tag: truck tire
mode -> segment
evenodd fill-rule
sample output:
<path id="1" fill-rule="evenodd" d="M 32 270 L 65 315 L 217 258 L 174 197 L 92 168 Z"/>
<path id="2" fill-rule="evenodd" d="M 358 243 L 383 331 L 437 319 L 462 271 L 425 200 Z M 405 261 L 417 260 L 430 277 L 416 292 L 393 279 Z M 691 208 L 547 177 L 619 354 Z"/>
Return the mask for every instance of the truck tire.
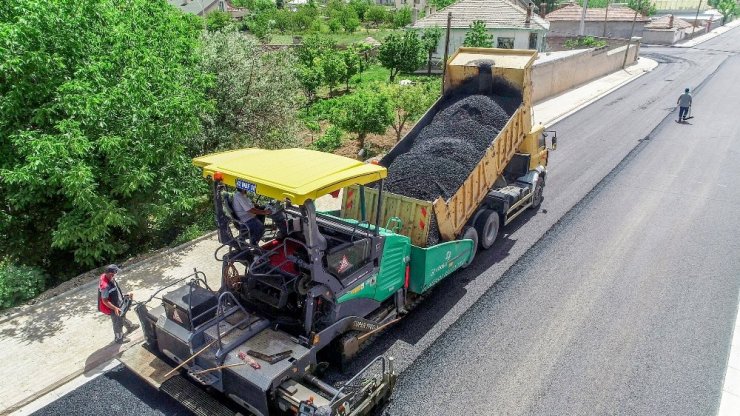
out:
<path id="1" fill-rule="evenodd" d="M 473 252 L 470 260 L 463 264 L 460 268 L 467 268 L 472 262 L 477 252 L 478 243 L 479 239 L 478 238 L 478 234 L 474 227 L 470 226 L 465 226 L 462 231 L 462 233 L 459 239 L 468 239 L 473 240 Z"/>
<path id="2" fill-rule="evenodd" d="M 499 213 L 490 209 L 484 209 L 479 215 L 476 221 L 475 226 L 479 240 L 479 244 L 482 249 L 488 249 L 493 245 L 497 237 L 500 224 Z"/>
<path id="3" fill-rule="evenodd" d="M 542 203 L 543 197 L 543 192 L 545 184 L 545 176 L 539 176 L 533 192 L 531 209 L 538 209 Z"/>

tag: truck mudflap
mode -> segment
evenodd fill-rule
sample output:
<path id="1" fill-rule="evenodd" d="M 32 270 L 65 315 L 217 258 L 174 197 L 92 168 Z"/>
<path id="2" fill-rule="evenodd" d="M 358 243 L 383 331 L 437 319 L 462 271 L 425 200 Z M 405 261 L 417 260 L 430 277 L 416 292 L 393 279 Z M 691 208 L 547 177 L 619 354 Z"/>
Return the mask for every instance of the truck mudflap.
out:
<path id="1" fill-rule="evenodd" d="M 291 379 L 281 385 L 277 393 L 278 407 L 281 411 L 302 416 L 359 416 L 369 414 L 389 398 L 397 379 L 397 375 L 394 370 L 394 359 L 378 356 L 349 380 L 343 383 L 337 388 L 326 383 L 311 375 L 305 375 L 301 383 Z"/>

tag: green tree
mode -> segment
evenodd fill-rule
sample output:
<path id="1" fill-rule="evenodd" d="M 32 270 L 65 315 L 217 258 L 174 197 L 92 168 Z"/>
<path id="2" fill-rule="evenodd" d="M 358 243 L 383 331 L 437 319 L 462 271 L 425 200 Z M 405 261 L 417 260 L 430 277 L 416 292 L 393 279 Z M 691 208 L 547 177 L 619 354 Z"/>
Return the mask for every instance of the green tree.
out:
<path id="1" fill-rule="evenodd" d="M 342 24 L 339 18 L 331 18 L 328 23 L 328 26 L 331 33 L 338 33 L 342 28 Z"/>
<path id="2" fill-rule="evenodd" d="M 203 146 L 202 153 L 226 149 L 246 147 L 277 148 L 297 146 L 297 112 L 302 103 L 301 85 L 295 72 L 296 60 L 288 51 L 264 53 L 254 41 L 248 39 L 236 32 L 219 32 L 203 35 L 201 70 L 215 80 L 215 85 L 208 91 L 209 98 L 215 103 L 216 111 L 204 116 Z"/>
<path id="3" fill-rule="evenodd" d="M 380 25 L 387 20 L 387 16 L 388 14 L 384 6 L 377 5 L 371 5 L 365 14 L 365 21 L 371 23 L 376 27 Z"/>
<path id="4" fill-rule="evenodd" d="M 304 37 L 302 44 L 296 49 L 296 55 L 300 63 L 307 66 L 317 66 L 316 59 L 321 57 L 326 54 L 331 53 L 336 49 L 336 43 L 332 40 L 316 34 Z"/>
<path id="5" fill-rule="evenodd" d="M 230 14 L 226 12 L 218 11 L 214 11 L 209 13 L 206 17 L 206 26 L 209 31 L 217 31 L 222 30 L 229 27 L 233 25 L 233 20 Z"/>
<path id="6" fill-rule="evenodd" d="M 719 0 L 716 7 L 719 12 L 723 15 L 723 25 L 728 21 L 731 16 L 734 16 L 737 8 L 737 3 L 733 0 Z"/>
<path id="7" fill-rule="evenodd" d="M 334 89 L 338 83 L 342 81 L 347 70 L 345 62 L 342 56 L 337 52 L 332 51 L 331 53 L 324 54 L 319 58 L 324 82 L 329 88 L 330 95 L 333 95 Z"/>
<path id="8" fill-rule="evenodd" d="M 349 82 L 352 77 L 361 72 L 363 63 L 360 55 L 362 47 L 353 45 L 340 53 L 341 56 L 344 62 L 345 70 L 343 74 L 343 81 L 345 82 L 346 90 L 349 91 Z"/>
<path id="9" fill-rule="evenodd" d="M 419 68 L 423 63 L 425 58 L 425 53 L 424 48 L 418 35 L 415 31 L 407 31 L 402 34 L 394 33 L 387 36 L 379 49 L 378 59 L 384 67 L 390 70 L 390 81 L 394 80 L 396 75 L 400 72 L 412 72 Z"/>
<path id="10" fill-rule="evenodd" d="M 317 150 L 325 152 L 332 152 L 339 148 L 342 144 L 342 140 L 344 133 L 341 129 L 335 126 L 330 126 L 322 136 L 311 145 L 311 147 Z"/>
<path id="11" fill-rule="evenodd" d="M 493 41 L 493 36 L 488 33 L 485 23 L 482 21 L 474 21 L 470 26 L 470 30 L 467 31 L 464 39 L 463 46 L 468 47 L 485 47 L 489 48 L 492 47 Z"/>
<path id="12" fill-rule="evenodd" d="M 12 262 L 40 266 L 59 275 L 73 275 L 84 269 L 150 247 L 193 221 L 205 188 L 190 162 L 199 149 L 200 115 L 211 109 L 204 93 L 210 79 L 198 70 L 197 46 L 204 25 L 198 17 L 183 14 L 165 2 L 145 0 L 80 2 L 76 0 L 4 0 L 0 13 L 0 217 L 0 251 Z"/>
<path id="13" fill-rule="evenodd" d="M 350 0 L 349 4 L 355 11 L 358 17 L 361 21 L 365 19 L 365 14 L 370 7 L 373 3 L 369 0 Z"/>
<path id="14" fill-rule="evenodd" d="M 303 6 L 299 6 L 295 13 L 293 17 L 293 25 L 296 30 L 301 31 L 305 31 L 309 30 L 314 22 L 316 22 L 319 15 L 319 11 L 317 7 L 310 3 Z"/>
<path id="15" fill-rule="evenodd" d="M 0 261 L 0 310 L 11 307 L 33 298 L 42 292 L 45 286 L 46 277 L 39 269 L 32 267 L 23 265 L 19 266 Z"/>
<path id="16" fill-rule="evenodd" d="M 628 0 L 627 6 L 631 9 L 637 11 L 641 14 L 646 16 L 650 16 L 655 14 L 657 10 L 656 4 L 651 3 L 647 0 Z"/>
<path id="17" fill-rule="evenodd" d="M 342 17 L 342 25 L 344 29 L 347 33 L 354 33 L 360 26 L 360 20 L 352 9 L 346 9 L 352 12 L 345 12 Z"/>
<path id="18" fill-rule="evenodd" d="M 435 27 L 425 28 L 423 32 L 421 37 L 421 41 L 427 54 L 427 59 L 428 75 L 431 75 L 431 71 L 432 55 L 436 50 L 438 46 L 440 40 L 442 36 L 442 29 L 436 26 Z"/>
<path id="19" fill-rule="evenodd" d="M 434 102 L 438 95 L 433 92 L 434 83 L 420 83 L 418 82 L 411 85 L 406 85 L 392 84 L 386 87 L 386 93 L 390 99 L 392 110 L 393 108 L 393 119 L 391 126 L 396 134 L 397 140 L 400 140 L 404 128 L 408 122 L 412 122 L 419 118 Z"/>
<path id="20" fill-rule="evenodd" d="M 353 94 L 343 97 L 340 105 L 335 114 L 335 124 L 346 131 L 358 134 L 359 146 L 364 149 L 366 136 L 370 133 L 383 134 L 391 123 L 393 119 L 392 110 L 388 96 L 384 93 L 365 90 L 360 90 Z"/>
<path id="21" fill-rule="evenodd" d="M 259 40 L 263 43 L 267 43 L 270 41 L 271 37 L 270 33 L 276 20 L 270 18 L 268 13 L 258 15 L 251 19 L 247 23 L 247 27 L 252 34 Z"/>
<path id="22" fill-rule="evenodd" d="M 411 24 L 412 18 L 412 12 L 410 7 L 405 6 L 395 12 L 393 22 L 395 28 L 402 28 L 406 26 Z"/>
<path id="23" fill-rule="evenodd" d="M 315 98 L 317 89 L 323 84 L 323 73 L 320 64 L 317 63 L 312 65 L 297 64 L 297 77 L 304 93 L 309 103 L 313 102 Z"/>

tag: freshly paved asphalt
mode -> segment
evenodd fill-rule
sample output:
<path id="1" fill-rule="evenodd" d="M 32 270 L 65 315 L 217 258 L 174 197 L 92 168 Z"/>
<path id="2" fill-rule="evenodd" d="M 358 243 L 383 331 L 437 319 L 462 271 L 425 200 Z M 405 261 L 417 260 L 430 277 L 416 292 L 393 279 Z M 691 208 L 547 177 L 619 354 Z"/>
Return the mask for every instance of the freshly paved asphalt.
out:
<path id="1" fill-rule="evenodd" d="M 740 124 L 738 117 L 740 58 L 740 30 L 691 50 L 643 49 L 644 54 L 663 63 L 658 69 L 556 125 L 562 145 L 552 158 L 544 209 L 561 220 L 405 370 L 386 413 L 394 415 L 435 414 L 491 415 L 496 414 L 636 414 L 709 415 L 717 413 L 737 307 L 740 270 L 740 221 Z M 696 88 L 694 118 L 687 124 L 675 123 L 676 112 L 669 114 L 684 87 Z M 536 232 L 533 218 L 508 238 L 520 242 Z M 574 193 L 586 196 L 561 217 Z M 598 178 L 605 167 L 612 171 L 602 180 Z M 489 267 L 477 280 L 493 271 Z"/>
<path id="2" fill-rule="evenodd" d="M 735 30 L 692 49 L 644 48 L 641 53 L 661 63 L 657 69 L 557 124 L 559 147 L 551 156 L 545 199 L 539 213 L 527 216 L 508 226 L 494 248 L 480 254 L 471 267 L 446 279 L 405 319 L 377 339 L 354 364 L 357 369 L 379 353 L 395 356 L 402 378 L 387 412 L 394 415 L 419 414 L 712 414 L 717 408 L 737 303 L 739 264 L 734 236 L 739 230 L 740 192 L 735 185 L 740 175 L 737 144 L 740 140 L 736 112 L 740 89 L 731 75 L 740 71 L 738 58 L 740 31 Z M 117 383 L 123 388 L 108 386 L 133 409 L 118 414 L 183 414 L 181 408 L 162 405 L 167 399 L 131 387 L 127 374 L 89 383 L 38 412 L 49 415 L 66 408 L 65 414 L 95 414 L 98 408 L 84 408 L 85 401 L 93 402 L 101 383 Z M 672 121 L 676 97 L 688 86 L 696 91 L 693 124 L 679 125 Z"/>
<path id="3" fill-rule="evenodd" d="M 132 373 L 122 365 L 87 383 L 33 414 L 39 416 L 97 415 L 176 416 L 188 416 L 193 413 L 184 408 L 173 399 L 159 392 L 147 384 L 142 382 Z"/>

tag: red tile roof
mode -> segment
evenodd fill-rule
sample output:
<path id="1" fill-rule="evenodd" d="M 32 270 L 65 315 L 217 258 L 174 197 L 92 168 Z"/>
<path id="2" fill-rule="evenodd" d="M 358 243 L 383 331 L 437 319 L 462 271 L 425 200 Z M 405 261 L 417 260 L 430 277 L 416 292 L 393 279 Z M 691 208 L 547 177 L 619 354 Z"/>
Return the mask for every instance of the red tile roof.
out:
<path id="1" fill-rule="evenodd" d="M 621 6 L 613 6 L 608 8 L 608 14 L 606 8 L 588 8 L 586 11 L 585 21 L 604 21 L 606 16 L 608 22 L 623 22 L 627 21 L 631 22 L 635 16 L 635 11 L 629 8 Z M 571 4 L 549 13 L 545 17 L 547 21 L 580 21 L 582 12 L 581 6 L 575 4 Z M 650 19 L 638 13 L 636 21 L 641 22 L 645 22 Z"/>
<path id="2" fill-rule="evenodd" d="M 671 15 L 667 15 L 660 17 L 653 20 L 649 23 L 645 25 L 645 29 L 673 29 L 671 28 L 682 29 L 690 28 L 693 26 L 691 24 L 683 20 L 676 17 L 673 18 L 673 25 L 669 26 Z"/>

